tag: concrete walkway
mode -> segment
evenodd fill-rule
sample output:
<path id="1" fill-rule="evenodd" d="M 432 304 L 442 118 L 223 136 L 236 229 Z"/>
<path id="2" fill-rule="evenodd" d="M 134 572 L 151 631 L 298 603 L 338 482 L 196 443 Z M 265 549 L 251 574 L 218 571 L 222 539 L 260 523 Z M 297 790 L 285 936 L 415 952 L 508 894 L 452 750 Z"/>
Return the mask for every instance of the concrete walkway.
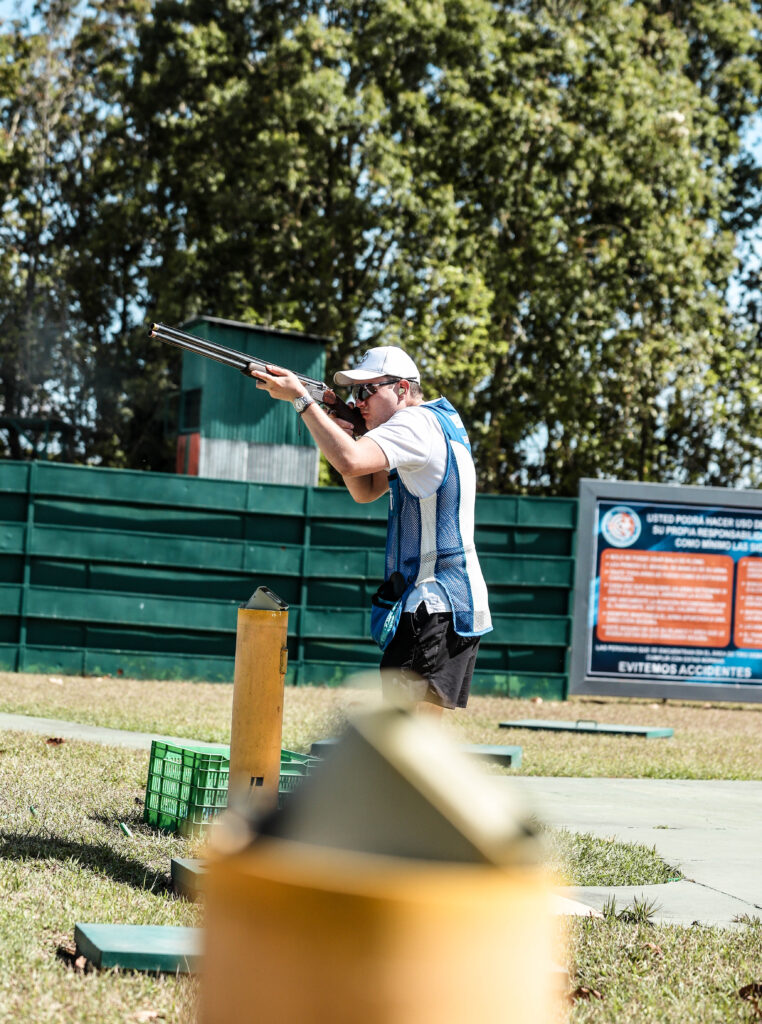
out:
<path id="1" fill-rule="evenodd" d="M 599 910 L 613 895 L 618 909 L 633 905 L 634 898 L 656 903 L 660 908 L 653 916 L 653 921 L 689 925 L 694 923 L 732 927 L 740 916 L 762 917 L 762 781 L 607 779 L 517 777 L 513 780 L 537 816 L 551 825 L 653 847 L 666 862 L 680 869 L 685 881 L 652 886 L 598 887 L 563 890 L 567 895 Z"/>
<path id="2" fill-rule="evenodd" d="M 151 733 L 141 733 L 58 720 L 5 713 L 0 713 L 0 730 L 29 732 L 50 737 L 60 737 L 66 739 L 77 739 L 111 745 L 150 750 L 152 741 L 157 740 L 180 745 L 187 745 L 191 744 L 195 747 L 217 747 L 223 744 L 211 744 L 200 741 Z"/>
<path id="3" fill-rule="evenodd" d="M 599 911 L 612 896 L 619 910 L 632 905 L 635 899 L 658 904 L 652 920 L 688 926 L 695 923 L 733 928 L 740 916 L 762 917 L 762 781 L 679 780 L 537 777 L 513 776 L 505 784 L 518 786 L 533 813 L 550 825 L 652 847 L 668 863 L 680 869 L 686 880 L 662 885 L 572 888 L 562 890 L 565 895 Z M 13 730 L 149 750 L 153 739 L 180 744 L 197 743 L 186 738 L 139 733 L 22 715 L 0 714 L 0 730 Z"/>

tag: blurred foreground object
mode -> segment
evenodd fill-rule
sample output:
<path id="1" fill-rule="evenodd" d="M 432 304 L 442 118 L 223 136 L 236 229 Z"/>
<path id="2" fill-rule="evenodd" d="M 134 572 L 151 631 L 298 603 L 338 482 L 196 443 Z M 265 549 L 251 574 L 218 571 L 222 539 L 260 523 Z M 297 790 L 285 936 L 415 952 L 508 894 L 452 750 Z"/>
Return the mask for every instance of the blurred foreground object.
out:
<path id="1" fill-rule="evenodd" d="M 559 999 L 553 964 L 557 955 L 549 882 L 537 861 L 538 843 L 531 825 L 506 782 L 482 774 L 436 726 L 401 709 L 388 707 L 359 715 L 321 767 L 294 794 L 283 809 L 247 829 L 233 810 L 216 825 L 218 853 L 212 852 L 206 882 L 205 950 L 202 965 L 201 1024 L 236 1024 L 248 1020 L 326 1024 L 466 1024 L 476 1021 L 542 1024 L 555 1018 Z"/>

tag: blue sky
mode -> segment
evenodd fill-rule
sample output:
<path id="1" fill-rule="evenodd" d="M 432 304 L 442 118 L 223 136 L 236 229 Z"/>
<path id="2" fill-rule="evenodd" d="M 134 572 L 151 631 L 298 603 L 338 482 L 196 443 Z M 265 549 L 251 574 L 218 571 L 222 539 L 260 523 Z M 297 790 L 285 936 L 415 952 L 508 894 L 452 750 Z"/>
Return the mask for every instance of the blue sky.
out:
<path id="1" fill-rule="evenodd" d="M 18 9 L 17 0 L 0 0 L 0 23 L 1 23 L 11 18 L 18 13 Z M 30 11 L 32 5 L 28 0 L 21 0 L 21 11 Z"/>

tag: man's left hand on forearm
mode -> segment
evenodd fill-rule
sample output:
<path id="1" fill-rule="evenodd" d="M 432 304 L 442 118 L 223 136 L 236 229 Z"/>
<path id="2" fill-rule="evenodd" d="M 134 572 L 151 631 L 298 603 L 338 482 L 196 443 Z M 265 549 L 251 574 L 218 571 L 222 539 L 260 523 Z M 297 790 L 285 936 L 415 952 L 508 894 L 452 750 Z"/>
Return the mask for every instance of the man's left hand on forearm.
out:
<path id="1" fill-rule="evenodd" d="M 288 370 L 272 365 L 267 364 L 267 372 L 257 369 L 254 364 L 249 364 L 248 374 L 257 380 L 257 389 L 267 391 L 270 396 L 275 399 L 291 401 L 296 398 L 307 394 L 306 389 L 295 374 Z"/>

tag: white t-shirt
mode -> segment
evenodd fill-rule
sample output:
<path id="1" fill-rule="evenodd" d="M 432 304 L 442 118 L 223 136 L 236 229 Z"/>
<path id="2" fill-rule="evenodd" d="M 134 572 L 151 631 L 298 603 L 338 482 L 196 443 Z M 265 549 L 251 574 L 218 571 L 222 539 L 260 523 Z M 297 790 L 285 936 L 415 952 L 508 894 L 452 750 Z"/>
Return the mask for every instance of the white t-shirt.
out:
<path id="1" fill-rule="evenodd" d="M 442 483 L 447 463 L 447 444 L 436 414 L 421 405 L 400 409 L 385 423 L 367 432 L 366 436 L 376 442 L 385 454 L 390 469 L 397 469 L 402 483 L 416 497 L 425 498 L 435 493 Z M 420 581 L 408 597 L 404 611 L 413 612 L 422 601 L 430 613 L 450 611 L 451 606 L 445 590 L 432 578 Z"/>

